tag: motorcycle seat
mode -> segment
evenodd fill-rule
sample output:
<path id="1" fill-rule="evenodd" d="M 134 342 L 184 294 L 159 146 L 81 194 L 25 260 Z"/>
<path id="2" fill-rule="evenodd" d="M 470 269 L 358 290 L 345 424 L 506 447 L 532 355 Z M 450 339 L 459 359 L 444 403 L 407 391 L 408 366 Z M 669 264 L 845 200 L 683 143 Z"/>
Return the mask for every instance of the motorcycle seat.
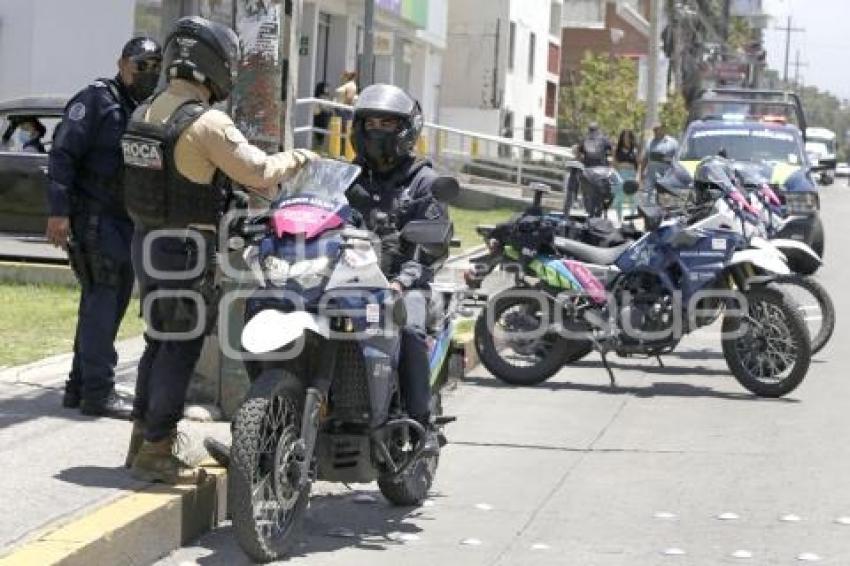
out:
<path id="1" fill-rule="evenodd" d="M 556 236 L 554 239 L 555 248 L 560 252 L 580 261 L 598 265 L 612 265 L 632 244 L 628 242 L 612 247 L 598 247 L 589 245 L 573 240 Z"/>

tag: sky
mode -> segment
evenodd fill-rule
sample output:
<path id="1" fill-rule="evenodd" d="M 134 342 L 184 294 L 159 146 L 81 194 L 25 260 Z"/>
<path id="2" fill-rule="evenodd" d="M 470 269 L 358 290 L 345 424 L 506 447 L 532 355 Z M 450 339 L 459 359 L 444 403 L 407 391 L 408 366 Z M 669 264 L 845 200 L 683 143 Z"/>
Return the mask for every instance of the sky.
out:
<path id="1" fill-rule="evenodd" d="M 763 0 L 763 10 L 773 18 L 765 32 L 765 41 L 768 54 L 768 64 L 782 75 L 784 67 L 786 33 L 774 28 L 787 26 L 787 16 L 792 16 L 792 27 L 805 28 L 805 32 L 791 34 L 789 78 L 793 80 L 796 51 L 800 50 L 800 62 L 808 65 L 799 69 L 803 84 L 816 86 L 822 90 L 826 90 L 842 98 L 850 98 L 850 67 L 846 63 L 850 54 L 850 0 Z"/>

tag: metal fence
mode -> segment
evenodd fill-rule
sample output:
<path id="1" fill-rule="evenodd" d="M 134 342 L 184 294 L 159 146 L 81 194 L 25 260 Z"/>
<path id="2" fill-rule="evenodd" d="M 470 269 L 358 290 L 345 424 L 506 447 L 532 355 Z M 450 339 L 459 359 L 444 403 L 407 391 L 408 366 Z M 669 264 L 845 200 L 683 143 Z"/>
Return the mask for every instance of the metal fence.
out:
<path id="1" fill-rule="evenodd" d="M 523 187 L 535 182 L 544 183 L 556 190 L 564 190 L 571 169 L 581 167 L 570 149 L 557 146 L 546 145 L 472 132 L 433 123 L 425 122 L 416 150 L 419 155 L 430 158 L 439 169 L 475 180 Z M 354 151 L 347 133 L 351 131 L 350 117 L 353 112 L 353 107 L 323 99 L 305 98 L 296 101 L 297 116 L 302 118 L 294 130 L 297 145 L 311 148 L 333 157 L 344 157 L 350 160 L 354 158 Z M 327 128 L 316 127 L 314 119 L 317 108 L 332 114 Z"/>

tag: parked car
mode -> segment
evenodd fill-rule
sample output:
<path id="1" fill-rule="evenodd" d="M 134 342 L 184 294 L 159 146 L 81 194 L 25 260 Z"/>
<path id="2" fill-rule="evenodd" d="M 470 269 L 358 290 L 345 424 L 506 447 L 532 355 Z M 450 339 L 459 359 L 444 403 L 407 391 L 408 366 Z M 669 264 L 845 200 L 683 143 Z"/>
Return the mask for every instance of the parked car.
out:
<path id="1" fill-rule="evenodd" d="M 845 162 L 839 162 L 836 167 L 836 177 L 850 177 L 850 165 Z"/>
<path id="2" fill-rule="evenodd" d="M 47 152 L 51 147 L 54 131 L 60 121 L 68 98 L 56 96 L 37 96 L 16 99 L 0 102 L 0 232 L 9 234 L 42 236 L 45 232 L 47 215 L 47 171 L 48 159 Z M 36 123 L 44 131 L 37 146 L 24 147 L 17 141 L 22 122 Z"/>

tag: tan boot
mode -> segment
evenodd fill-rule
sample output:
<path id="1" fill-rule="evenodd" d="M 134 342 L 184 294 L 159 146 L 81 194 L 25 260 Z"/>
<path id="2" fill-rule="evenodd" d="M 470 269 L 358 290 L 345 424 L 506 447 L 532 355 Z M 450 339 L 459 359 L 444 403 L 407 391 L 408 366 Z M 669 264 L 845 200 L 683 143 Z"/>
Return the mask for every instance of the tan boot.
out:
<path id="1" fill-rule="evenodd" d="M 131 468 L 134 460 L 139 451 L 144 439 L 144 425 L 141 421 L 135 420 L 133 424 L 127 455 L 125 461 L 125 468 Z"/>
<path id="2" fill-rule="evenodd" d="M 174 455 L 174 446 L 176 439 L 176 432 L 164 439 L 156 442 L 144 440 L 132 464 L 131 472 L 134 478 L 144 481 L 165 483 L 173 485 L 198 483 L 204 479 L 205 473 L 203 469 L 190 467 Z"/>

